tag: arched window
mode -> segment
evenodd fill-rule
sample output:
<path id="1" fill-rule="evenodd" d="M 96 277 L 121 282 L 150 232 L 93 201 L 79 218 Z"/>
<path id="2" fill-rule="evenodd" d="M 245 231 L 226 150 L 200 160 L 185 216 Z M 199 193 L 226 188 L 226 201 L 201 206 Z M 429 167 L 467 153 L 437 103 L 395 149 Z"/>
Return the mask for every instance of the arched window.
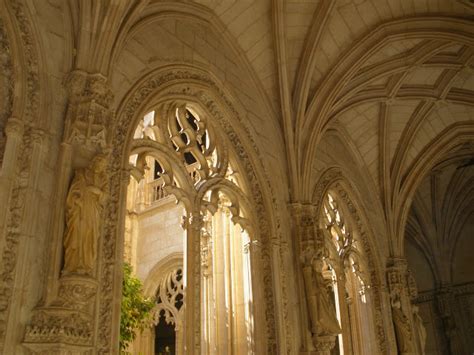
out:
<path id="1" fill-rule="evenodd" d="M 165 275 L 159 285 L 156 295 L 156 306 L 154 310 L 155 350 L 155 354 L 177 354 L 176 349 L 181 349 L 182 340 L 183 318 L 183 303 L 184 299 L 183 278 L 183 269 L 180 267 Z"/>
<path id="2" fill-rule="evenodd" d="M 128 188 L 127 206 L 129 211 L 126 222 L 125 245 L 126 256 L 136 267 L 139 277 L 145 279 L 152 266 L 170 253 L 181 252 L 184 256 L 182 269 L 177 269 L 178 274 L 170 274 L 167 280 L 172 283 L 165 287 L 175 287 L 179 284 L 183 291 L 180 301 L 185 305 L 174 313 L 180 314 L 179 323 L 170 307 L 165 307 L 166 299 L 160 296 L 160 310 L 157 314 L 155 334 L 174 334 L 169 330 L 174 327 L 177 339 L 182 336 L 186 343 L 196 332 L 183 336 L 180 329 L 190 329 L 189 325 L 200 330 L 200 344 L 203 353 L 223 353 L 233 351 L 239 353 L 251 353 L 253 345 L 253 314 L 251 266 L 249 252 L 252 224 L 248 218 L 251 207 L 241 187 L 246 184 L 240 175 L 232 147 L 228 147 L 224 138 L 212 123 L 209 114 L 198 105 L 179 102 L 160 103 L 142 118 L 135 129 L 129 160 L 132 178 Z M 171 354 L 184 354 L 186 345 L 177 340 L 175 350 L 167 343 L 173 340 L 162 339 L 161 343 L 169 347 Z M 154 261 L 148 257 L 153 254 L 158 256 Z M 163 292 L 165 286 L 161 284 L 159 292 Z M 177 231 L 178 224 L 184 232 Z M 179 221 L 175 216 L 181 214 Z"/>
<path id="3" fill-rule="evenodd" d="M 330 192 L 325 197 L 322 210 L 326 243 L 329 253 L 327 263 L 327 269 L 323 274 L 326 279 L 332 279 L 334 302 L 338 319 L 343 332 L 338 337 L 337 347 L 332 351 L 337 354 L 367 354 L 376 352 L 374 325 L 370 295 L 369 275 L 367 275 L 367 260 L 361 247 L 357 232 L 352 225 L 348 214 L 344 209 L 335 193 Z"/>

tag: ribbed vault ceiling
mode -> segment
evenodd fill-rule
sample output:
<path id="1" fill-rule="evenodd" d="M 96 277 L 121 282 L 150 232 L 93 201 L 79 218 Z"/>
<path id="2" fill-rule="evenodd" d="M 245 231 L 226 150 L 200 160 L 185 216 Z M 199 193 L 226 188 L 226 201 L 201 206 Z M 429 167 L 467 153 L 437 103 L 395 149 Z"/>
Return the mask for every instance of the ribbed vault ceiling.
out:
<path id="1" fill-rule="evenodd" d="M 283 200 L 308 201 L 317 177 L 317 148 L 326 131 L 332 127 L 342 134 L 353 157 L 369 177 L 364 183 L 372 187 L 375 198 L 381 203 L 389 234 L 396 242 L 393 247 L 401 253 L 405 223 L 415 191 L 440 158 L 474 137 L 474 46 L 473 5 L 467 0 L 249 0 L 146 1 L 140 0 L 69 1 L 52 0 L 43 6 L 65 14 L 65 23 L 72 23 L 71 34 L 74 52 L 64 56 L 73 59 L 75 67 L 91 72 L 100 72 L 110 79 L 118 106 L 127 91 L 148 72 L 173 63 L 185 63 L 209 70 L 243 107 L 242 123 L 247 126 L 265 159 L 264 164 L 269 174 L 283 176 L 277 190 L 282 191 Z M 47 22 L 50 44 L 45 48 L 56 48 L 55 38 L 68 35 L 62 26 Z"/>

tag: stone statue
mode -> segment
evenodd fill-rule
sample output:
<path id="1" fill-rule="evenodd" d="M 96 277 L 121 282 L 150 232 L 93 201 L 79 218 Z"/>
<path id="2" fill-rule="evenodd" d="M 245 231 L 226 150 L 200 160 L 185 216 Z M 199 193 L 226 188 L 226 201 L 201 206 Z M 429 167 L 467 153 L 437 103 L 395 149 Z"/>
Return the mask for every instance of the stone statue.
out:
<path id="1" fill-rule="evenodd" d="M 419 309 L 418 306 L 414 305 L 412 306 L 413 316 L 414 326 L 415 330 L 417 333 L 419 341 L 421 354 L 425 354 L 426 337 L 427 335 L 426 330 L 424 326 L 423 321 L 419 313 Z"/>
<path id="2" fill-rule="evenodd" d="M 333 304 L 331 303 L 322 274 L 323 263 L 322 259 L 314 256 L 314 250 L 308 247 L 304 252 L 302 258 L 304 264 L 303 269 L 308 307 L 309 314 L 311 322 L 313 335 L 317 336 L 336 335 L 342 332 L 338 322 Z"/>
<path id="3" fill-rule="evenodd" d="M 394 293 L 392 296 L 392 314 L 395 330 L 399 354 L 415 354 L 413 340 L 410 327 L 410 322 L 409 320 L 402 310 L 399 295 Z"/>
<path id="4" fill-rule="evenodd" d="M 94 266 L 97 255 L 97 240 L 99 236 L 103 208 L 105 203 L 107 187 L 107 181 L 105 171 L 107 161 L 103 155 L 98 155 L 92 161 L 90 167 L 87 168 L 77 169 L 69 190 L 66 203 L 66 231 L 64 241 L 65 256 L 63 272 L 66 274 L 70 273 L 81 274 L 91 274 Z"/>
<path id="5" fill-rule="evenodd" d="M 316 303 L 316 319 L 318 330 L 318 334 L 325 334 L 335 335 L 341 333 L 341 329 L 339 324 L 333 304 L 329 299 L 329 295 L 327 291 L 326 284 L 322 275 L 323 261 L 319 258 L 314 258 L 312 264 L 314 272 L 313 273 L 313 281 L 316 286 L 314 291 L 317 291 L 310 296 L 315 297 Z"/>

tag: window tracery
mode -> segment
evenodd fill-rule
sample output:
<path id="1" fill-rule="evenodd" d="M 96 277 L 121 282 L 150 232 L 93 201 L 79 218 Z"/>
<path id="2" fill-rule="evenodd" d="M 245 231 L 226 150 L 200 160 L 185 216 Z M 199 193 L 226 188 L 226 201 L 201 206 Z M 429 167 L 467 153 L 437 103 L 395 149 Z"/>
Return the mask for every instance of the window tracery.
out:
<path id="1" fill-rule="evenodd" d="M 337 351 L 342 354 L 346 352 L 355 353 L 370 353 L 373 335 L 372 318 L 370 291 L 367 272 L 367 259 L 357 237 L 357 231 L 353 229 L 351 222 L 336 194 L 329 192 L 324 198 L 321 212 L 323 225 L 325 233 L 325 244 L 328 251 L 326 279 L 332 279 L 332 286 L 334 302 L 338 319 L 341 324 L 342 332 L 338 337 Z"/>
<path id="2" fill-rule="evenodd" d="M 176 326 L 181 326 L 182 318 L 184 297 L 183 268 L 179 267 L 166 275 L 163 278 L 158 287 L 156 294 L 156 305 L 154 313 L 154 320 L 156 325 L 159 321 L 159 317 L 164 317 L 166 323 Z"/>
<path id="3" fill-rule="evenodd" d="M 189 255 L 185 253 L 184 267 L 175 275 L 168 275 L 165 279 L 168 284 L 160 284 L 155 322 L 164 318 L 168 324 L 177 324 L 180 316 L 187 325 L 191 318 L 183 313 L 185 308 L 174 306 L 172 297 L 177 291 L 181 302 L 193 302 L 194 311 L 197 315 L 192 322 L 200 328 L 203 352 L 226 352 L 232 347 L 242 353 L 247 353 L 253 345 L 252 281 L 249 252 L 245 253 L 245 248 L 250 242 L 251 221 L 247 217 L 251 207 L 242 189 L 243 185 L 236 166 L 230 162 L 233 156 L 221 134 L 212 124 L 206 111 L 195 105 L 176 101 L 161 104 L 144 116 L 136 126 L 130 152 L 131 184 L 142 186 L 137 189 L 128 189 L 135 193 L 135 206 L 143 205 L 147 208 L 173 197 L 183 205 L 186 215 L 183 219 L 182 225 L 187 234 L 200 233 L 199 237 L 185 238 L 186 249 L 196 251 L 189 265 L 186 259 Z M 185 287 L 199 293 L 186 300 L 179 291 Z M 140 190 L 144 191 L 144 197 L 137 194 Z"/>

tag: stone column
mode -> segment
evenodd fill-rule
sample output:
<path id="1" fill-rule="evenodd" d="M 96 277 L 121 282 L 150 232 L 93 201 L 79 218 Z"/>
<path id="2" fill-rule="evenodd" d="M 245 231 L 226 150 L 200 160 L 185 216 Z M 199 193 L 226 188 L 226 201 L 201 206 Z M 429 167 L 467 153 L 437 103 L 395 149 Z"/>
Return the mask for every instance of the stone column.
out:
<path id="1" fill-rule="evenodd" d="M 335 345 L 336 337 L 340 329 L 336 330 L 332 321 L 336 318 L 334 313 L 334 319 L 330 319 L 333 311 L 327 304 L 328 296 L 320 266 L 323 261 L 324 255 L 324 237 L 322 233 L 317 233 L 317 209 L 314 205 L 308 204 L 293 204 L 292 208 L 294 224 L 294 229 L 298 242 L 298 256 L 301 261 L 301 266 L 302 276 L 299 280 L 301 298 L 304 300 L 301 304 L 300 314 L 303 334 L 301 354 L 306 354 L 329 355 L 331 350 Z"/>
<path id="2" fill-rule="evenodd" d="M 214 294 L 213 293 L 213 255 L 212 228 L 212 217 L 206 216 L 204 219 L 203 227 L 201 231 L 201 258 L 202 278 L 201 282 L 202 300 L 201 304 L 202 320 L 202 330 L 201 334 L 202 354 L 206 355 L 214 352 L 213 346 L 215 342 L 214 336 L 215 330 L 215 325 L 213 303 Z"/>
<path id="3" fill-rule="evenodd" d="M 452 289 L 449 287 L 444 287 L 436 292 L 435 298 L 438 313 L 441 320 L 449 351 L 452 354 L 461 354 L 465 353 L 462 342 L 460 329 L 458 329 L 455 314 L 456 301 Z"/>
<path id="4" fill-rule="evenodd" d="M 201 354 L 201 334 L 200 330 L 201 324 L 201 296 L 200 292 L 201 272 L 200 249 L 200 239 L 202 224 L 202 217 L 199 211 L 194 211 L 189 215 L 186 231 L 185 270 L 185 314 L 184 325 L 185 353 L 189 355 L 197 354 Z"/>
<path id="5" fill-rule="evenodd" d="M 394 327 L 397 346 L 399 354 L 412 355 L 417 353 L 416 341 L 413 326 L 412 310 L 408 280 L 407 261 L 402 258 L 392 258 L 389 262 L 387 268 L 387 275 L 392 312 L 392 318 Z"/>
<path id="6" fill-rule="evenodd" d="M 214 287 L 215 292 L 214 297 L 215 307 L 214 312 L 214 322 L 216 337 L 213 351 L 221 354 L 225 354 L 229 353 L 230 347 L 230 342 L 228 330 L 230 325 L 229 312 L 227 308 L 231 306 L 227 304 L 227 292 L 226 275 L 225 273 L 226 267 L 225 263 L 226 259 L 225 254 L 225 225 L 224 221 L 225 217 L 225 213 L 220 207 L 213 217 L 214 227 L 213 225 L 214 235 L 216 236 L 213 247 L 214 249 L 213 269 Z"/>

